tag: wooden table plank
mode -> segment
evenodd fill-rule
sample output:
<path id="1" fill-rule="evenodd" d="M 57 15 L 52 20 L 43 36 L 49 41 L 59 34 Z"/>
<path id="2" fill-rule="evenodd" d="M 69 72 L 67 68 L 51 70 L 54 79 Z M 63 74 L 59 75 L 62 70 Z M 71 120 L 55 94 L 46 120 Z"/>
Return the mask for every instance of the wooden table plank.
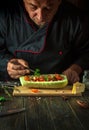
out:
<path id="1" fill-rule="evenodd" d="M 19 113 L 19 114 L 9 116 L 3 117 L 0 118 L 0 130 L 25 130 L 24 116 L 24 114 L 23 113 Z"/>
<path id="2" fill-rule="evenodd" d="M 89 118 L 89 110 L 87 109 L 80 108 L 76 102 L 77 99 L 83 99 L 88 101 L 89 103 L 89 92 L 86 93 L 88 94 L 83 96 L 77 97 L 68 97 L 68 100 L 64 100 L 64 98 L 60 96 L 55 97 L 53 96 L 42 97 L 38 96 L 32 97 L 28 96 L 22 97 L 12 97 L 12 100 L 8 101 L 5 102 L 1 107 L 1 111 L 6 111 L 10 109 L 20 108 L 25 107 L 26 109 L 26 111 L 21 113 L 19 113 L 12 115 L 4 117 L 0 117 L 0 130 L 68 130 L 88 130 L 89 128 L 89 122 L 88 124 Z"/>
<path id="3" fill-rule="evenodd" d="M 80 122 L 73 113 L 67 103 L 68 102 L 62 101 L 64 100 L 60 97 L 51 97 L 47 98 L 49 97 L 42 98 L 44 97 L 38 98 L 40 97 L 36 98 L 29 98 L 29 100 L 27 102 L 27 107 L 29 103 L 29 109 L 27 113 L 27 122 L 28 126 L 30 129 L 39 130 L 50 130 L 48 129 L 57 130 L 65 130 L 69 129 L 74 130 L 79 130 L 83 129 L 83 128 Z"/>
<path id="4" fill-rule="evenodd" d="M 85 130 L 89 130 L 89 108 L 82 108 L 82 107 L 78 105 L 76 101 L 79 100 L 83 101 L 87 101 L 88 104 L 89 102 L 89 97 L 75 97 L 77 98 L 73 98 L 69 101 L 69 105 L 73 113 L 75 114 L 76 118 L 78 118 Z"/>
<path id="5" fill-rule="evenodd" d="M 22 113 L 11 114 L 11 115 L 0 117 L 0 130 L 25 130 L 26 126 L 25 127 L 24 113 L 26 112 L 22 112 Z M 23 98 L 19 97 L 21 98 L 16 99 L 18 98 L 11 98 L 13 99 L 5 102 L 1 105 L 0 106 L 0 112 L 6 112 L 8 110 L 13 110 L 14 108 L 14 110 L 19 108 L 23 108 Z"/>

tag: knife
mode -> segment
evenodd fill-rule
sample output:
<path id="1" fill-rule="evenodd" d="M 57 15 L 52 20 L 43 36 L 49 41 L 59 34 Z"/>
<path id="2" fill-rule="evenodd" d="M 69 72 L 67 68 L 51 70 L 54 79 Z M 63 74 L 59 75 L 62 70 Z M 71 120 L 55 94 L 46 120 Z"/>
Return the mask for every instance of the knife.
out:
<path id="1" fill-rule="evenodd" d="M 35 73 L 35 70 L 32 69 L 28 67 L 25 67 L 25 69 L 27 69 L 34 73 Z"/>
<path id="2" fill-rule="evenodd" d="M 23 112 L 27 109 L 23 107 L 24 108 L 12 109 L 5 112 L 0 112 L 0 117 L 7 116 L 15 114 L 22 112 Z"/>

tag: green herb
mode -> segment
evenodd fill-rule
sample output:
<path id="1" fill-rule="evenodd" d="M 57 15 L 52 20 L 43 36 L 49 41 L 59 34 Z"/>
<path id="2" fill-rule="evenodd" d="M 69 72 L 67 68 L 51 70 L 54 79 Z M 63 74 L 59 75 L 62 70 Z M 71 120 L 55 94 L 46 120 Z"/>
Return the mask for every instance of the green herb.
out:
<path id="1" fill-rule="evenodd" d="M 34 75 L 39 76 L 40 76 L 40 70 L 38 69 L 36 69 L 34 73 Z"/>
<path id="2" fill-rule="evenodd" d="M 0 96 L 0 102 L 2 102 L 6 101 L 6 98 L 2 96 Z"/>

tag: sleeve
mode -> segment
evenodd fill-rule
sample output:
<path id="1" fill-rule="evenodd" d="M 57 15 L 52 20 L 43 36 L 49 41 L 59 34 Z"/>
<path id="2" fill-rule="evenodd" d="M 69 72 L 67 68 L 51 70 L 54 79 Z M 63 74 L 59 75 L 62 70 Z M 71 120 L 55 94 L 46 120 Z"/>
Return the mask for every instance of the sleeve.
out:
<path id="1" fill-rule="evenodd" d="M 75 64 L 79 65 L 83 70 L 85 70 L 89 69 L 89 20 L 88 16 L 84 16 L 84 18 L 82 15 L 82 18 L 78 19 L 77 25 L 75 29 L 76 30 L 74 34 L 74 39 L 73 37 L 74 41 L 73 40 L 74 44 L 75 47 L 74 48 L 77 53 L 74 54 L 75 58 L 76 56 Z"/>
<path id="2" fill-rule="evenodd" d="M 12 58 L 12 55 L 8 52 L 6 43 L 5 40 L 6 42 L 7 30 L 7 26 L 9 25 L 6 25 L 6 18 L 4 14 L 5 13 L 2 13 L 1 9 L 0 12 L 0 77 L 3 77 L 0 79 L 3 79 L 7 77 L 8 77 L 7 68 L 7 64 L 8 60 Z"/>

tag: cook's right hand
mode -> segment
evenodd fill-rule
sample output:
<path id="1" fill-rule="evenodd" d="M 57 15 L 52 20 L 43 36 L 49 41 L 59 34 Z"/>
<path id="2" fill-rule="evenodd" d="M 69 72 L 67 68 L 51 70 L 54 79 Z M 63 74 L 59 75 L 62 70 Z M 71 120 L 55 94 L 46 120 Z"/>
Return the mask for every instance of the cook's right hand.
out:
<path id="1" fill-rule="evenodd" d="M 18 79 L 19 77 L 30 73 L 30 70 L 25 68 L 28 67 L 29 67 L 27 62 L 22 59 L 11 59 L 7 64 L 7 71 L 10 77 L 14 79 Z"/>

